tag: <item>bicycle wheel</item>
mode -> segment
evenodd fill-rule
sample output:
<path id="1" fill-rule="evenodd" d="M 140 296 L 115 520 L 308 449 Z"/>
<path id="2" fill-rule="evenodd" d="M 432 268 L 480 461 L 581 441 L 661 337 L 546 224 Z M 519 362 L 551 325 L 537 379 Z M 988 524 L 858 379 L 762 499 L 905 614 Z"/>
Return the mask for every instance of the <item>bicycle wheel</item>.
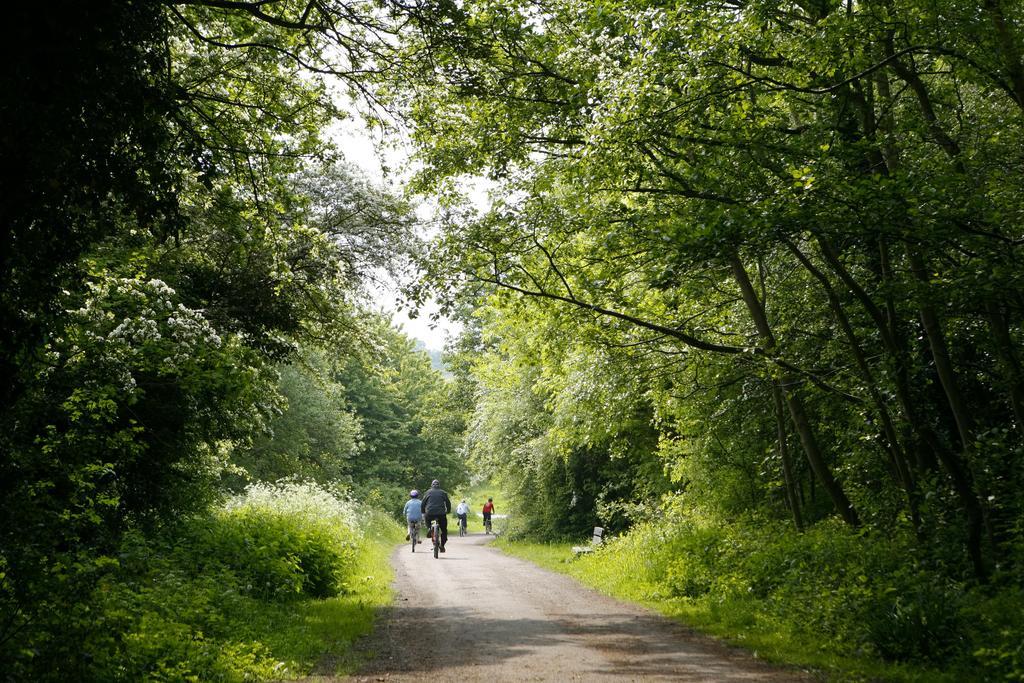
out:
<path id="1" fill-rule="evenodd" d="M 415 552 L 416 547 L 418 540 L 418 525 L 411 527 L 410 534 L 411 544 L 412 548 L 412 552 Z"/>
<path id="2" fill-rule="evenodd" d="M 436 560 L 439 557 L 440 541 L 440 527 L 436 524 L 432 527 L 433 547 L 433 555 Z"/>

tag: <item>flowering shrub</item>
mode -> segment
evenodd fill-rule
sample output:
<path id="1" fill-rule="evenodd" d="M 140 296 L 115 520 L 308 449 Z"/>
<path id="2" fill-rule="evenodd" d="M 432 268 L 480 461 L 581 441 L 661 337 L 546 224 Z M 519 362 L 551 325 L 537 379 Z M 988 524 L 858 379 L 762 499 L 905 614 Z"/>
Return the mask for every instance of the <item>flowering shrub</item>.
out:
<path id="1" fill-rule="evenodd" d="M 75 639 L 90 653 L 88 661 L 75 669 L 59 669 L 52 678 L 67 680 L 112 681 L 162 680 L 244 681 L 281 680 L 312 663 L 297 663 L 283 641 L 305 641 L 312 637 L 299 615 L 312 598 L 323 598 L 350 591 L 362 601 L 373 577 L 363 576 L 355 582 L 356 562 L 365 571 L 367 554 L 379 554 L 382 563 L 400 531 L 385 513 L 367 509 L 341 493 L 308 483 L 255 484 L 217 510 L 192 517 L 183 525 L 153 538 L 131 531 L 122 542 L 116 562 L 112 561 L 99 579 L 75 625 Z M 290 629 L 286 639 L 268 638 L 268 630 Z"/>
<path id="2" fill-rule="evenodd" d="M 329 491 L 313 483 L 279 482 L 275 484 L 260 483 L 249 486 L 243 494 L 231 500 L 218 514 L 195 527 L 194 536 L 199 556 L 228 568 L 238 577 L 241 590 L 257 596 L 281 599 L 302 595 L 313 597 L 328 597 L 344 592 L 352 573 L 363 538 L 356 504 L 340 493 Z"/>
<path id="3" fill-rule="evenodd" d="M 188 308 L 179 302 L 175 290 L 161 280 L 151 279 L 104 277 L 88 283 L 89 294 L 77 309 L 70 311 L 70 321 L 65 335 L 46 346 L 52 369 L 61 368 L 66 371 L 85 370 L 93 374 L 102 369 L 106 381 L 116 386 L 128 401 L 137 396 L 139 374 L 150 374 L 161 377 L 185 376 L 196 372 L 225 351 L 224 341 L 200 311 Z"/>
<path id="4" fill-rule="evenodd" d="M 68 510 L 56 524 L 68 530 L 67 519 L 91 528 L 104 521 L 116 529 L 118 515 L 126 512 L 146 514 L 158 510 L 174 514 L 199 509 L 214 498 L 214 488 L 223 463 L 212 445 L 250 434 L 270 410 L 275 399 L 273 371 L 235 336 L 222 337 L 200 311 L 184 305 L 173 288 L 159 279 L 123 278 L 101 273 L 88 283 L 88 292 L 68 310 L 67 325 L 44 346 L 45 362 L 38 373 L 45 396 L 39 397 L 47 412 L 35 414 L 45 425 L 36 444 L 45 455 L 60 461 L 63 467 L 52 475 L 69 479 L 57 485 L 68 492 Z"/>

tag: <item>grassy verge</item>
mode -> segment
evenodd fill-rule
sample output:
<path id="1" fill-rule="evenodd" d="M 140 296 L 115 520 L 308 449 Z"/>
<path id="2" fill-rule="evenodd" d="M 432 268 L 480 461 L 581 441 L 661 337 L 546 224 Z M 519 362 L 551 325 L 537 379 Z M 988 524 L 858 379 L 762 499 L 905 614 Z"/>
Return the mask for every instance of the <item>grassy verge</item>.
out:
<path id="1" fill-rule="evenodd" d="M 796 633 L 785 624 L 765 617 L 756 599 L 717 599 L 712 595 L 696 599 L 662 596 L 660 587 L 644 581 L 644 571 L 635 571 L 629 565 L 633 558 L 617 556 L 613 546 L 580 558 L 574 557 L 570 543 L 539 544 L 511 541 L 501 537 L 496 543 L 503 551 L 554 571 L 572 576 L 584 584 L 611 596 L 645 606 L 699 631 L 752 651 L 760 658 L 776 663 L 817 671 L 830 681 L 893 681 L 909 683 L 940 683 L 966 680 L 963 672 L 955 674 L 919 667 L 885 663 L 873 659 L 844 656 L 831 650 L 826 643 L 809 642 L 805 635 Z"/>
<path id="2" fill-rule="evenodd" d="M 233 631 L 242 637 L 265 645 L 271 658 L 287 664 L 285 679 L 299 678 L 314 672 L 344 675 L 353 672 L 361 662 L 351 647 L 358 638 L 370 632 L 378 609 L 390 604 L 393 596 L 390 586 L 394 574 L 388 561 L 396 543 L 402 540 L 403 534 L 399 526 L 381 514 L 379 520 L 375 519 L 365 541 L 347 593 L 336 597 L 320 600 L 304 600 L 285 604 L 251 601 L 251 609 L 232 615 Z"/>

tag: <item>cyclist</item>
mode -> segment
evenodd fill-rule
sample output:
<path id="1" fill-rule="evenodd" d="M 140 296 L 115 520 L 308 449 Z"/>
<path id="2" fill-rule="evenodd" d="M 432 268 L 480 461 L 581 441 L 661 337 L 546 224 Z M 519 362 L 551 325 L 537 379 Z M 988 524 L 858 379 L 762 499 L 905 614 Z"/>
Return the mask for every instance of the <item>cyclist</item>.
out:
<path id="1" fill-rule="evenodd" d="M 451 512 L 451 502 L 447 493 L 440 488 L 440 482 L 436 479 L 431 482 L 431 488 L 423 495 L 421 504 L 425 519 L 425 523 L 428 528 L 436 518 L 441 531 L 441 541 L 440 552 L 445 552 L 445 545 L 447 541 L 447 514 Z"/>
<path id="2" fill-rule="evenodd" d="M 422 519 L 422 504 L 419 498 L 419 494 L 418 490 L 414 489 L 409 492 L 410 500 L 404 505 L 404 512 L 407 522 L 408 531 L 406 540 L 410 540 L 412 533 L 418 526 Z"/>
<path id="3" fill-rule="evenodd" d="M 467 516 L 470 508 L 465 499 L 463 499 L 457 507 L 455 511 L 459 521 L 460 528 L 466 528 L 467 524 Z"/>
<path id="4" fill-rule="evenodd" d="M 495 510 L 492 497 L 488 497 L 487 502 L 483 505 L 482 511 L 485 528 L 489 530 L 492 516 Z"/>

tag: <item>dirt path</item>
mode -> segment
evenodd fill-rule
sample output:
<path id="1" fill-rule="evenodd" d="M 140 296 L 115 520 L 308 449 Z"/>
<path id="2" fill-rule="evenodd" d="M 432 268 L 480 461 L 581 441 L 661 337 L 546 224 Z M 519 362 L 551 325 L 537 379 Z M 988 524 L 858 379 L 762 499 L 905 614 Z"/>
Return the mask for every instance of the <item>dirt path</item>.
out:
<path id="1" fill-rule="evenodd" d="M 659 680 L 724 682 L 745 681 L 813 681 L 799 672 L 774 669 L 748 655 L 692 633 L 644 609 L 604 597 L 569 578 L 506 555 L 487 545 L 490 537 L 472 535 L 466 538 L 450 537 L 446 552 L 435 561 L 426 542 L 413 554 L 408 544 L 397 550 L 392 559 L 396 572 L 397 603 L 380 620 L 374 634 L 361 645 L 373 658 L 352 681 L 526 681 Z"/>

